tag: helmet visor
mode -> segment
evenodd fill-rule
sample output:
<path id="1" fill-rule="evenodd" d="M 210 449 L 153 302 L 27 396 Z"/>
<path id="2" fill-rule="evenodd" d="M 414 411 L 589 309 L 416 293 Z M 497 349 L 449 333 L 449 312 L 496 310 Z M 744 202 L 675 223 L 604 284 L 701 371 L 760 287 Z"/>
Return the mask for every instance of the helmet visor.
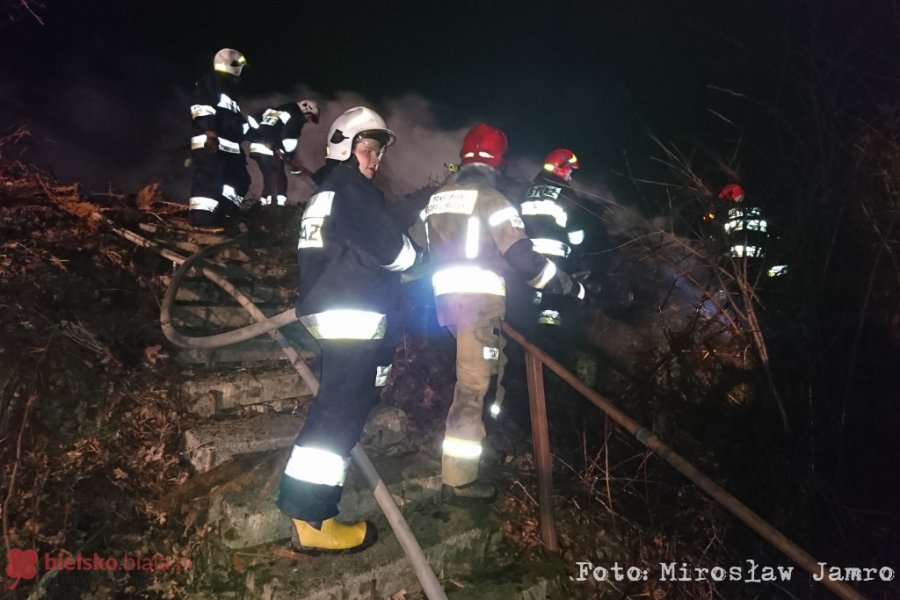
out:
<path id="1" fill-rule="evenodd" d="M 376 141 L 380 144 L 380 149 L 378 154 L 379 160 L 382 158 L 388 146 L 394 143 L 395 138 L 393 132 L 386 130 L 377 129 L 375 130 L 367 130 L 361 131 L 355 136 L 353 144 L 355 145 L 360 139 L 371 139 Z"/>

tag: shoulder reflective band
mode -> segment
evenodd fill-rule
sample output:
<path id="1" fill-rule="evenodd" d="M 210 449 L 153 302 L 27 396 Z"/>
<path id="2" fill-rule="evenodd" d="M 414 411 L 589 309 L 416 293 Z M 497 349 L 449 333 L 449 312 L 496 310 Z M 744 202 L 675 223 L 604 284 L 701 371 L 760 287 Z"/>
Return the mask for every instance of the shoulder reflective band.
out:
<path id="1" fill-rule="evenodd" d="M 505 296 L 505 282 L 503 277 L 491 271 L 473 265 L 449 267 L 435 273 L 432 278 L 433 289 L 436 296 L 451 293 L 478 293 Z"/>
<path id="2" fill-rule="evenodd" d="M 478 256 L 480 245 L 480 220 L 477 216 L 472 216 L 468 219 L 465 249 L 465 257 L 468 259 L 473 259 Z"/>
<path id="3" fill-rule="evenodd" d="M 544 238 L 536 238 L 531 240 L 535 251 L 543 255 L 557 256 L 564 258 L 569 255 L 571 248 L 563 242 L 556 240 Z"/>
<path id="4" fill-rule="evenodd" d="M 767 272 L 768 277 L 777 277 L 785 275 L 788 273 L 788 265 L 776 265 L 769 268 Z"/>
<path id="5" fill-rule="evenodd" d="M 384 265 L 384 269 L 391 271 L 403 271 L 409 268 L 414 264 L 416 257 L 416 252 L 410 240 L 406 235 L 402 235 L 403 241 L 403 246 L 395 259 L 390 265 Z"/>
<path id="6" fill-rule="evenodd" d="M 733 207 L 729 209 L 727 214 L 729 219 L 742 218 L 761 217 L 761 210 L 757 207 Z"/>
<path id="7" fill-rule="evenodd" d="M 531 186 L 527 192 L 527 198 L 540 198 L 544 197 L 554 199 L 558 198 L 561 191 L 560 187 L 544 185 Z"/>
<path id="8" fill-rule="evenodd" d="M 207 197 L 191 197 L 189 200 L 189 210 L 197 210 L 213 212 L 218 205 L 218 201 Z"/>
<path id="9" fill-rule="evenodd" d="M 377 366 L 376 370 L 375 387 L 383 387 L 386 385 L 392 366 L 391 364 L 384 366 Z"/>
<path id="10" fill-rule="evenodd" d="M 482 452 L 481 443 L 451 436 L 445 436 L 443 443 L 443 454 L 452 457 L 466 459 L 478 459 Z"/>
<path id="11" fill-rule="evenodd" d="M 318 218 L 325 217 L 330 215 L 333 199 L 336 192 L 330 191 L 314 194 L 310 199 L 307 207 L 303 214 L 303 218 Z"/>
<path id="12" fill-rule="evenodd" d="M 281 112 L 274 109 L 267 109 L 263 114 L 261 118 L 262 125 L 271 127 L 275 125 L 280 119 Z"/>
<path id="13" fill-rule="evenodd" d="M 451 190 L 432 195 L 420 218 L 424 220 L 431 214 L 451 213 L 468 215 L 472 214 L 478 195 L 478 190 Z"/>
<path id="14" fill-rule="evenodd" d="M 215 115 L 215 108 L 209 105 L 201 105 L 197 104 L 191 106 L 191 113 L 192 119 L 207 116 L 211 116 Z"/>
<path id="15" fill-rule="evenodd" d="M 230 98 L 226 93 L 222 93 L 217 106 L 236 113 L 240 113 L 240 108 L 238 103 Z"/>
<path id="16" fill-rule="evenodd" d="M 723 227 L 724 231 L 727 233 L 734 231 L 740 231 L 744 230 L 766 232 L 767 230 L 767 221 L 763 219 L 751 219 L 747 220 L 741 219 L 732 219 L 725 223 Z"/>
<path id="17" fill-rule="evenodd" d="M 250 144 L 249 149 L 249 153 L 260 154 L 270 156 L 274 156 L 274 152 L 263 143 L 257 143 L 255 142 Z"/>
<path id="18" fill-rule="evenodd" d="M 553 310 L 548 309 L 541 312 L 538 318 L 538 323 L 546 325 L 561 325 L 561 320 L 559 311 Z"/>
<path id="19" fill-rule="evenodd" d="M 247 124 L 248 124 L 250 128 L 257 129 L 259 128 L 259 125 L 255 119 L 251 116 L 247 116 Z"/>
<path id="20" fill-rule="evenodd" d="M 585 235 L 584 230 L 577 230 L 568 232 L 568 236 L 569 242 L 573 245 L 579 245 L 583 242 Z"/>
<path id="21" fill-rule="evenodd" d="M 283 138 L 282 141 L 282 145 L 287 153 L 293 152 L 297 148 L 298 140 L 297 138 Z"/>
<path id="22" fill-rule="evenodd" d="M 294 479 L 305 482 L 322 485 L 337 486 L 343 485 L 349 460 L 337 454 L 324 450 L 316 448 L 299 446 L 295 445 L 285 469 L 284 474 Z"/>
<path id="23" fill-rule="evenodd" d="M 484 360 L 499 360 L 499 355 L 500 353 L 499 348 L 494 347 L 484 346 L 483 349 L 483 356 Z"/>
<path id="24" fill-rule="evenodd" d="M 763 248 L 756 246 L 735 245 L 730 248 L 730 253 L 732 257 L 761 257 L 763 254 Z"/>
<path id="25" fill-rule="evenodd" d="M 540 273 L 533 279 L 528 281 L 528 285 L 537 289 L 542 289 L 557 275 L 557 268 L 555 264 L 548 259 L 545 259 L 546 263 Z"/>
<path id="26" fill-rule="evenodd" d="M 509 221 L 512 227 L 524 229 L 524 224 L 517 210 L 513 207 L 509 206 L 494 213 L 489 217 L 488 222 L 489 226 L 495 227 L 505 222 Z"/>
<path id="27" fill-rule="evenodd" d="M 386 315 L 372 311 L 345 309 L 336 309 L 303 316 L 299 320 L 315 339 L 345 339 L 368 340 L 383 339 L 386 327 Z"/>
<path id="28" fill-rule="evenodd" d="M 522 203 L 522 214 L 532 216 L 548 216 L 553 218 L 558 226 L 563 228 L 566 226 L 568 217 L 566 212 L 562 207 L 552 200 L 533 200 Z"/>
<path id="29" fill-rule="evenodd" d="M 333 200 L 335 193 L 331 191 L 317 193 L 312 196 L 303 214 L 298 244 L 298 250 L 312 248 L 324 248 L 323 230 L 326 217 L 330 215 Z"/>

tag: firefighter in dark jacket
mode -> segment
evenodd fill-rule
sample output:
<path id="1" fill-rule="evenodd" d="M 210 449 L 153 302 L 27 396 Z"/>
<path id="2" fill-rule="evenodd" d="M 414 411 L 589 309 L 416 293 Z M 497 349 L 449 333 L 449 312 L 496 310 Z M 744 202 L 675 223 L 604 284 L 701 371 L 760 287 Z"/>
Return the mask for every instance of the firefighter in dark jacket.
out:
<path id="1" fill-rule="evenodd" d="M 514 276 L 522 277 L 534 288 L 548 292 L 583 296 L 584 290 L 554 264 L 536 251 L 525 233 L 523 222 L 515 206 L 496 189 L 496 170 L 501 164 L 508 144 L 502 131 L 482 123 L 471 129 L 464 138 L 459 171 L 429 201 L 421 216 L 433 273 L 432 279 L 438 322 L 455 336 L 457 347 L 457 378 L 452 404 L 447 415 L 442 462 L 443 494 L 445 498 L 491 500 L 497 492 L 492 484 L 478 479 L 479 463 L 485 430 L 482 418 L 484 400 L 492 374 L 496 374 L 504 360 L 501 327 L 505 312 L 506 275 L 512 270 Z"/>
<path id="2" fill-rule="evenodd" d="M 579 207 L 570 186 L 573 170 L 581 168 L 576 155 L 569 149 L 555 149 L 546 156 L 542 170 L 527 190 L 520 206 L 521 216 L 535 250 L 560 267 L 571 272 L 581 269 L 573 268 L 581 260 L 581 248 L 585 235 Z M 546 295 L 535 289 L 532 304 L 537 310 L 537 314 L 530 314 L 536 324 L 557 327 L 562 325 L 563 315 L 571 309 L 573 302 L 568 298 L 556 295 Z"/>
<path id="3" fill-rule="evenodd" d="M 201 78 L 195 86 L 191 108 L 192 125 L 191 142 L 193 174 L 189 204 L 189 218 L 192 225 L 204 227 L 222 227 L 241 216 L 240 208 L 250 180 L 241 143 L 249 127 L 237 101 L 236 90 L 246 60 L 243 54 L 236 50 L 224 48 L 215 55 L 213 63 L 214 70 Z"/>
<path id="4" fill-rule="evenodd" d="M 320 387 L 304 426 L 297 437 L 280 482 L 277 506 L 292 518 L 292 541 L 299 550 L 332 551 L 358 550 L 373 544 L 378 532 L 370 522 L 343 523 L 335 520 L 351 449 L 357 442 L 375 397 L 376 383 L 383 383 L 388 368 L 381 363 L 391 317 L 401 301 L 400 272 L 412 266 L 417 256 L 412 243 L 386 211 L 384 195 L 372 182 L 386 148 L 395 140 L 381 116 L 369 108 L 357 107 L 347 111 L 333 122 L 328 137 L 328 155 L 340 161 L 309 200 L 302 217 L 298 248 L 301 288 L 296 310 L 301 322 L 321 347 Z"/>
<path id="5" fill-rule="evenodd" d="M 319 105 L 313 100 L 304 99 L 265 110 L 260 116 L 258 126 L 251 129 L 248 135 L 250 157 L 257 162 L 263 178 L 263 187 L 260 199 L 261 206 L 285 206 L 287 199 L 287 177 L 285 173 L 285 162 L 291 169 L 292 173 L 299 173 L 303 167 L 299 162 L 299 140 L 303 126 L 308 122 L 319 123 Z"/>
<path id="6" fill-rule="evenodd" d="M 778 257 L 776 239 L 772 235 L 770 221 L 759 205 L 745 203 L 745 189 L 737 183 L 730 183 L 721 189 L 718 195 L 718 204 L 711 205 L 704 215 L 704 222 L 716 225 L 715 232 L 720 226 L 722 231 L 715 236 L 714 241 L 719 244 L 736 272 L 752 282 L 757 281 L 764 275 L 770 278 L 780 277 L 788 273 L 787 265 L 771 259 Z"/>

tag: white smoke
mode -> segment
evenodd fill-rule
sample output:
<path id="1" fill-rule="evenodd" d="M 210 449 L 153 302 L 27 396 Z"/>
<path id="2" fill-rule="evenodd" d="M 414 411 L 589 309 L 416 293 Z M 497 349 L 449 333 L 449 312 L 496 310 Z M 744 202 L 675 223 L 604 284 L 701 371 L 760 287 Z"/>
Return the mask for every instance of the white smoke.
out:
<path id="1" fill-rule="evenodd" d="M 357 93 L 345 91 L 326 96 L 299 85 L 294 94 L 247 98 L 240 103 L 246 112 L 256 115 L 269 107 L 306 98 L 317 100 L 320 108 L 320 121 L 318 125 L 310 123 L 304 126 L 300 142 L 300 163 L 314 170 L 324 164 L 327 135 L 332 122 L 348 109 L 357 106 L 367 106 L 379 113 L 396 136 L 396 142 L 386 153 L 376 179 L 376 184 L 390 196 L 399 197 L 411 193 L 436 181 L 442 181 L 448 173 L 446 164 L 459 162 L 459 150 L 466 132 L 478 121 L 473 119 L 463 127 L 452 129 L 443 128 L 438 122 L 432 102 L 419 95 L 411 94 L 388 99 L 382 104 L 373 103 Z M 527 155 L 508 165 L 508 172 L 515 177 L 530 179 L 540 168 L 540 157 Z M 315 189 L 307 178 L 294 177 L 289 182 L 289 203 L 303 202 Z M 261 184 L 258 170 L 251 164 L 252 183 L 248 196 L 258 197 Z"/>

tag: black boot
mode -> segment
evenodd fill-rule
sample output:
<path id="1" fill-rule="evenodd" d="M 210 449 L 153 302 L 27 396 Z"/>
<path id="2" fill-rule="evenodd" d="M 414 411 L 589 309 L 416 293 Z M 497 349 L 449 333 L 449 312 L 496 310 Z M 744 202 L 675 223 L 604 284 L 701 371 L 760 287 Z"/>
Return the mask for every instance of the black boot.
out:
<path id="1" fill-rule="evenodd" d="M 446 484 L 442 485 L 441 495 L 444 501 L 452 503 L 479 502 L 489 503 L 495 500 L 497 496 L 497 492 L 496 488 L 493 484 L 477 480 L 468 484 L 461 486 L 450 486 Z"/>

